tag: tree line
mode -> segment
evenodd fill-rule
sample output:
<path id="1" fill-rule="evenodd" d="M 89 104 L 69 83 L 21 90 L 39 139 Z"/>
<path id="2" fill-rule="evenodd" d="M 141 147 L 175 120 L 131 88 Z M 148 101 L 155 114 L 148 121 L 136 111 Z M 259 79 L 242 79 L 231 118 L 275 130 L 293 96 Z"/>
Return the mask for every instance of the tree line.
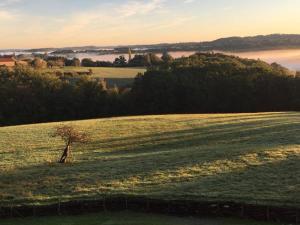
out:
<path id="1" fill-rule="evenodd" d="M 129 59 L 127 60 L 124 55 L 121 55 L 112 62 L 108 61 L 101 61 L 97 60 L 95 61 L 89 58 L 85 58 L 81 60 L 74 58 L 70 59 L 62 56 L 58 56 L 38 55 L 32 60 L 28 59 L 28 65 L 29 65 L 36 69 L 50 68 L 59 67 L 70 66 L 77 67 L 81 66 L 86 67 L 144 67 L 156 65 L 161 65 L 167 61 L 174 60 L 172 56 L 166 52 L 160 57 L 153 53 L 140 54 L 136 54 L 131 59 L 131 52 L 129 55 Z"/>
<path id="2" fill-rule="evenodd" d="M 206 54 L 196 54 L 187 58 L 182 58 L 162 67 L 149 69 L 145 74 L 137 77 L 132 90 L 135 106 L 139 111 L 140 114 L 171 113 L 207 113 L 218 112 L 222 113 L 235 112 L 283 111 L 300 109 L 300 77 L 287 69 L 275 63 L 270 65 L 262 61 L 245 59 L 219 54 Z"/>
<path id="3" fill-rule="evenodd" d="M 199 53 L 188 57 L 175 59 L 165 56 L 159 64 L 150 64 L 146 73 L 137 75 L 131 88 L 121 89 L 116 88 L 106 89 L 100 81 L 87 76 L 80 76 L 76 78 L 69 79 L 51 74 L 43 73 L 27 67 L 21 66 L 12 69 L 0 68 L 0 125 L 5 125 L 67 120 L 127 115 L 147 114 L 182 113 L 210 113 L 280 111 L 300 110 L 300 76 L 275 63 L 270 65 L 262 61 L 256 60 L 243 59 L 236 57 L 210 53 Z"/>
<path id="4" fill-rule="evenodd" d="M 116 58 L 113 62 L 107 61 L 95 61 L 89 58 L 86 58 L 82 59 L 80 65 L 84 67 L 145 67 L 162 65 L 164 63 L 169 61 L 173 61 L 174 59 L 171 55 L 166 52 L 164 53 L 163 53 L 162 57 L 158 57 L 156 54 L 152 53 L 140 54 L 136 54 L 131 59 L 131 53 L 129 54 L 129 58 L 128 60 L 122 55 Z M 67 63 L 66 66 L 68 66 Z"/>

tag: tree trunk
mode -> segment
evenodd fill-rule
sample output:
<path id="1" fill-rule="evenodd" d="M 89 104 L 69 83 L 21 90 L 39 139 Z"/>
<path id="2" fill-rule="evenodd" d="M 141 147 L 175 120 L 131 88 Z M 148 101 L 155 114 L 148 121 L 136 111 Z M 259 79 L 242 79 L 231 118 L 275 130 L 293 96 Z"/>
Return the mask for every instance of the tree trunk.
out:
<path id="1" fill-rule="evenodd" d="M 65 149 L 63 153 L 59 162 L 60 163 L 66 163 L 67 162 L 67 158 L 68 158 L 70 154 L 71 148 L 70 144 L 68 144 Z"/>

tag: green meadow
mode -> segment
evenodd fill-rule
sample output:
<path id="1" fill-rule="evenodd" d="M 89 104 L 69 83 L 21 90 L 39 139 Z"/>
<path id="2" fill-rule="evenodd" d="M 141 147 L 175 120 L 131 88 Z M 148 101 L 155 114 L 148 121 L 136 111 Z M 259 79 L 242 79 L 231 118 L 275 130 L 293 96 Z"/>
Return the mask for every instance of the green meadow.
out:
<path id="1" fill-rule="evenodd" d="M 63 72 L 82 72 L 89 71 L 90 68 L 93 72 L 93 73 L 92 77 L 99 78 L 119 78 L 117 79 L 126 78 L 133 78 L 139 73 L 143 73 L 147 70 L 144 68 L 128 68 L 108 67 L 64 67 L 62 68 L 44 69 L 41 71 L 46 72 L 54 72 L 58 71 Z"/>
<path id="2" fill-rule="evenodd" d="M 278 205 L 300 206 L 300 113 L 292 112 L 286 113 L 231 114 L 143 116 L 102 119 L 5 127 L 0 127 L 0 204 L 13 206 L 20 204 L 42 204 L 79 199 L 95 199 L 113 195 L 140 196 L 159 199 L 190 199 L 202 201 L 230 201 L 246 203 Z M 57 163 L 65 144 L 58 138 L 53 138 L 48 135 L 60 124 L 72 124 L 90 135 L 90 143 L 74 145 L 72 162 L 62 165 Z"/>

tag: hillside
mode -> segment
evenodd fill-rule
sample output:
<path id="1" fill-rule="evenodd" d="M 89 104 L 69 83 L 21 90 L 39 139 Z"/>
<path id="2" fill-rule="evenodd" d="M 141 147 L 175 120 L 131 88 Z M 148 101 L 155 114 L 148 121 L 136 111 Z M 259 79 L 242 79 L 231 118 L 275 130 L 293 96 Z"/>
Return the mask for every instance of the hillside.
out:
<path id="1" fill-rule="evenodd" d="M 196 115 L 180 115 L 132 117 L 79 121 L 71 123 L 90 133 L 91 142 L 85 146 L 77 145 L 74 150 L 72 164 L 60 165 L 56 163 L 64 144 L 58 139 L 49 138 L 49 134 L 58 123 L 41 124 L 0 128 L 0 173 L 0 204 L 37 204 L 84 198 L 99 198 L 106 195 L 135 195 L 166 199 L 223 200 L 250 203 L 300 206 L 300 165 L 299 161 L 300 151 L 300 113 L 288 113 L 230 114 Z"/>
<path id="2" fill-rule="evenodd" d="M 200 42 L 185 43 L 169 44 L 164 44 L 153 46 L 147 46 L 150 48 L 157 49 L 161 48 L 165 48 L 171 51 L 181 50 L 182 51 L 211 51 L 215 50 L 224 51 L 247 51 L 266 50 L 285 49 L 289 49 L 300 48 L 300 34 L 272 34 L 270 35 L 263 35 L 240 37 L 240 36 L 220 38 L 212 41 Z"/>
<path id="3" fill-rule="evenodd" d="M 31 53 L 40 52 L 48 52 L 46 51 L 55 52 L 61 54 L 72 52 L 85 53 L 113 54 L 117 53 L 122 54 L 128 54 L 128 48 L 134 49 L 135 53 L 155 52 L 172 51 L 211 51 L 215 50 L 226 51 L 245 51 L 266 50 L 285 49 L 289 49 L 300 48 L 300 34 L 271 34 L 269 35 L 262 35 L 242 37 L 238 36 L 232 37 L 226 37 L 210 41 L 196 42 L 168 43 L 141 45 L 107 46 L 109 47 L 90 46 L 76 47 L 54 48 L 36 49 L 24 50 Z M 10 51 L 16 51 L 15 49 Z"/>
<path id="4" fill-rule="evenodd" d="M 238 51 L 245 51 L 264 50 L 285 49 L 296 48 L 300 48 L 300 35 L 294 34 L 274 34 L 270 35 L 263 35 L 243 37 L 231 37 L 218 39 L 214 41 L 209 42 L 205 42 L 201 44 L 201 48 L 206 48 L 210 50 Z"/>
<path id="5" fill-rule="evenodd" d="M 227 51 L 247 51 L 266 50 L 283 49 L 287 49 L 300 48 L 300 34 L 272 34 L 270 35 L 262 35 L 242 37 L 237 36 L 233 37 L 228 37 L 217 39 L 212 41 L 200 42 L 188 43 L 166 44 L 160 45 L 160 48 L 166 48 L 170 50 L 181 50 L 186 51 L 190 50 L 199 51 L 210 51 L 214 50 Z"/>

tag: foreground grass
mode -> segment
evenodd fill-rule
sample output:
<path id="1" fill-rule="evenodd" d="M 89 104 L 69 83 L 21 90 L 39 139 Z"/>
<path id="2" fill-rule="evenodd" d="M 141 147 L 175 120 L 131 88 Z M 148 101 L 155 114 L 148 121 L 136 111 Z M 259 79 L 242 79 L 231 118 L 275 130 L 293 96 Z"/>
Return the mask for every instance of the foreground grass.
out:
<path id="1" fill-rule="evenodd" d="M 14 205 L 20 203 L 37 204 L 84 198 L 100 198 L 107 195 L 123 194 L 128 195 L 138 195 L 156 198 L 169 199 L 218 200 L 263 204 L 300 206 L 300 113 L 262 113 L 258 114 L 175 115 L 161 116 L 131 117 L 70 122 L 87 132 L 91 135 L 91 142 L 86 145 L 77 145 L 74 150 L 74 158 L 72 163 L 60 166 L 56 163 L 63 147 L 62 140 L 50 138 L 48 134 L 60 123 L 41 124 L 0 128 L 0 204 Z"/>
<path id="2" fill-rule="evenodd" d="M 2 220 L 1 225 L 63 225 L 271 225 L 271 223 L 267 223 L 250 221 L 244 220 L 222 219 L 210 219 L 188 218 L 184 218 L 151 214 L 132 213 L 128 212 L 124 212 L 120 213 L 111 213 L 91 214 L 82 216 L 42 217 L 38 218 L 14 219 Z"/>
<path id="3" fill-rule="evenodd" d="M 44 72 L 53 72 L 57 71 L 66 72 L 77 72 L 88 71 L 90 68 L 93 72 L 93 73 L 92 77 L 99 78 L 134 78 L 139 73 L 143 73 L 145 72 L 145 68 L 125 68 L 107 67 L 66 67 L 62 68 L 46 69 L 45 68 Z"/>

